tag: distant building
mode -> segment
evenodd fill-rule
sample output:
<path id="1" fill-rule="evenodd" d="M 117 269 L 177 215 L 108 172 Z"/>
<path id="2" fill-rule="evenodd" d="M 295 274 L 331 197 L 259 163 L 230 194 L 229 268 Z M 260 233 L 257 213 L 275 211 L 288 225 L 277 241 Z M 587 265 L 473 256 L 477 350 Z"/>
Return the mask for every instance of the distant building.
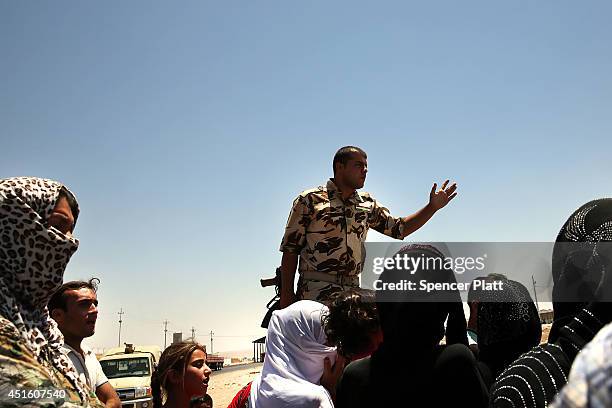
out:
<path id="1" fill-rule="evenodd" d="M 173 337 L 172 344 L 178 343 L 182 341 L 182 332 L 176 332 L 178 333 L 173 333 Z"/>
<path id="2" fill-rule="evenodd" d="M 265 342 L 266 338 L 265 336 L 260 338 L 253 341 L 253 362 L 263 362 L 265 355 Z"/>
<path id="3" fill-rule="evenodd" d="M 553 322 L 554 318 L 554 311 L 549 309 L 544 309 L 546 310 L 541 310 L 539 311 L 540 319 L 542 324 L 549 324 Z"/>

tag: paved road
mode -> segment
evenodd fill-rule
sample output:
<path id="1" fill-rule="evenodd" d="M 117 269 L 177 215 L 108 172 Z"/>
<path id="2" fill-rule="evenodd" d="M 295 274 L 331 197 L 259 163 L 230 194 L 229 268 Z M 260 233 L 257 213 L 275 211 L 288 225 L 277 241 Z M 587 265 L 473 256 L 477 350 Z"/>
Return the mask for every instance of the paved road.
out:
<path id="1" fill-rule="evenodd" d="M 224 366 L 221 370 L 215 371 L 213 371 L 211 376 L 220 375 L 220 374 L 232 372 L 238 370 L 255 368 L 253 369 L 260 369 L 262 364 L 260 363 L 250 363 L 248 364 L 242 364 L 238 365 Z"/>

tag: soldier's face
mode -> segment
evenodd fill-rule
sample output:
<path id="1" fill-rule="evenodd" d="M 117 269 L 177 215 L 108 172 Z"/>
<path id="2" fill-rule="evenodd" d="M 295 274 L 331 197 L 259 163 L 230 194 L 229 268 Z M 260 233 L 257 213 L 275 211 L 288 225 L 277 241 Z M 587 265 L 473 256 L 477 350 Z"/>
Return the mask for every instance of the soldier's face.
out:
<path id="1" fill-rule="evenodd" d="M 354 189 L 358 189 L 363 187 L 365 182 L 367 171 L 367 159 L 360 155 L 361 154 L 354 153 L 350 159 L 344 164 L 340 163 L 337 168 L 337 172 L 336 177 L 341 179 L 344 184 Z"/>

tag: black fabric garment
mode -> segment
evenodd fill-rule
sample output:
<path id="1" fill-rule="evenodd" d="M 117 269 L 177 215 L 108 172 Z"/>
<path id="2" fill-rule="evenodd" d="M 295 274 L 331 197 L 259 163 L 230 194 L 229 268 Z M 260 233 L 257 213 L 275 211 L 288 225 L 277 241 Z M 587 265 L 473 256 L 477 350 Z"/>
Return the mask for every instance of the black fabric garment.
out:
<path id="1" fill-rule="evenodd" d="M 487 390 L 472 352 L 463 343 L 454 345 L 437 347 L 435 351 L 423 358 L 417 358 L 409 360 L 397 359 L 383 347 L 369 357 L 353 362 L 346 367 L 337 390 L 336 408 L 407 407 L 450 407 L 455 406 L 479 408 L 487 406 L 488 398 Z"/>
<path id="2" fill-rule="evenodd" d="M 383 343 L 380 347 L 372 356 L 352 362 L 345 368 L 336 391 L 335 408 L 352 408 L 406 406 L 411 405 L 417 407 L 426 405 L 432 394 L 431 389 L 435 361 L 441 350 L 438 349 L 429 353 L 419 354 L 411 350 L 411 355 L 415 358 L 405 358 L 398 356 Z"/>
<path id="3" fill-rule="evenodd" d="M 445 332 L 446 340 L 446 344 L 459 344 L 468 345 L 467 334 L 467 321 L 466 323 L 462 302 L 458 302 L 446 303 L 448 315 Z"/>
<path id="4" fill-rule="evenodd" d="M 462 395 L 471 407 L 486 406 L 488 397 L 471 351 L 467 347 L 466 324 L 458 291 L 441 293 L 407 293 L 405 299 L 397 299 L 393 302 L 385 301 L 384 294 L 377 293 L 377 306 L 384 338 L 382 345 L 370 357 L 353 362 L 347 366 L 339 383 L 336 402 L 336 407 L 378 407 L 403 406 L 426 407 L 449 406 L 447 399 L 451 390 L 462 389 Z M 380 279 L 386 283 L 396 283 L 403 280 L 418 281 L 425 278 L 430 281 L 449 282 L 454 281 L 454 275 L 452 271 L 442 269 L 433 271 L 418 270 L 409 272 L 390 269 L 383 272 Z M 417 257 L 425 256 L 442 257 L 440 253 L 432 247 L 417 246 L 413 245 L 402 249 L 399 253 Z M 444 321 L 448 318 L 447 343 L 460 343 L 444 347 L 438 346 L 445 333 Z"/>
<path id="5" fill-rule="evenodd" d="M 564 224 L 557 237 L 552 259 L 553 297 L 554 320 L 549 336 L 549 341 L 555 341 L 559 333 L 559 329 L 572 320 L 573 316 L 594 299 L 594 294 L 601 289 L 602 281 L 598 275 L 603 274 L 611 256 L 609 245 L 598 251 L 597 243 L 612 241 L 612 198 L 605 198 L 588 202 L 575 211 Z M 584 243 L 579 245 L 571 243 Z"/>
<path id="6" fill-rule="evenodd" d="M 522 354 L 539 344 L 542 332 L 541 325 L 537 309 L 526 287 L 519 282 L 500 277 L 486 278 L 487 282 L 496 280 L 501 282 L 502 290 L 481 290 L 476 293 L 477 306 L 477 325 L 479 358 L 489 369 L 493 378 L 497 377 L 501 372 L 506 367 Z"/>
<path id="7" fill-rule="evenodd" d="M 612 320 L 612 303 L 600 301 L 608 299 L 612 275 L 612 255 L 609 251 L 609 245 L 601 245 L 602 241 L 612 241 L 612 199 L 603 199 L 590 202 L 579 208 L 566 222 L 560 232 L 553 252 L 552 271 L 554 284 L 553 293 L 553 304 L 555 317 L 548 344 L 536 347 L 513 362 L 497 379 L 491 389 L 490 407 L 544 407 L 551 402 L 567 381 L 567 376 L 576 355 L 595 335 L 604 325 Z M 566 245 L 567 242 L 581 242 L 581 245 Z"/>
<path id="8" fill-rule="evenodd" d="M 405 353 L 405 345 L 426 345 L 429 350 L 439 343 L 446 334 L 446 344 L 462 343 L 468 345 L 466 330 L 467 324 L 464 314 L 459 290 L 443 290 L 428 292 L 421 290 L 414 291 L 377 291 L 376 296 L 377 307 L 382 331 L 388 347 L 394 346 L 397 340 L 401 354 Z M 411 282 L 417 287 L 420 280 L 425 280 L 429 283 L 456 283 L 454 272 L 450 269 L 432 267 L 428 269 L 405 270 L 392 268 L 386 269 L 381 276 L 381 281 L 388 283 Z M 425 258 L 436 259 L 444 259 L 444 255 L 435 248 L 429 245 L 409 244 L 395 254 L 417 260 Z M 419 331 L 420 335 L 415 335 L 415 330 Z M 447 320 L 446 330 L 444 324 Z"/>
<path id="9" fill-rule="evenodd" d="M 534 407 L 543 408 L 553 401 L 555 396 L 565 384 L 573 361 L 578 352 L 586 345 L 603 326 L 602 321 L 610 321 L 610 312 L 600 307 L 609 308 L 607 304 L 598 303 L 584 309 L 577 315 L 573 317 L 571 322 L 561 328 L 557 340 L 553 343 L 548 343 L 534 348 L 521 356 L 508 367 L 497 379 L 491 389 L 490 406 L 498 408 L 515 407 Z"/>

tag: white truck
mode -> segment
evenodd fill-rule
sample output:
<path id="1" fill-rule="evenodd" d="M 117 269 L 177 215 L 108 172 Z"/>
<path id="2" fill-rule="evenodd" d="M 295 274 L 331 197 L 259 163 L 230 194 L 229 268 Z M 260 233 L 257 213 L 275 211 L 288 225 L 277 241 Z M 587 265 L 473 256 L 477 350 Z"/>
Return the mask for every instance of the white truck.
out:
<path id="1" fill-rule="evenodd" d="M 151 378 L 153 371 L 157 364 L 161 355 L 161 349 L 157 346 L 136 346 L 126 343 L 124 348 L 113 348 L 107 351 L 99 360 L 105 374 L 108 378 L 110 383 L 116 390 L 121 400 L 122 408 L 152 408 Z"/>

